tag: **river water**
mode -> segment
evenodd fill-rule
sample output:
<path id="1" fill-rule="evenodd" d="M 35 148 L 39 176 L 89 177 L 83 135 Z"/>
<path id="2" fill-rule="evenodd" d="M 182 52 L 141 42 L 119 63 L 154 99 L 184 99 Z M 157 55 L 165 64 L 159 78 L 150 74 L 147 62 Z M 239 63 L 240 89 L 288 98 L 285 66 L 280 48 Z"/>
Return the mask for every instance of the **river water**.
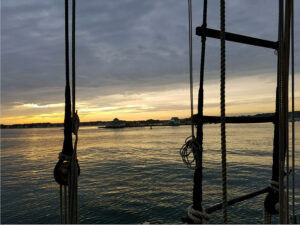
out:
<path id="1" fill-rule="evenodd" d="M 181 218 L 185 216 L 185 210 L 192 202 L 193 171 L 184 166 L 179 155 L 179 149 L 190 134 L 190 126 L 178 126 L 180 127 L 127 128 L 114 130 L 95 127 L 80 127 L 79 136 L 78 156 L 81 169 L 81 174 L 79 178 L 79 223 L 85 223 L 181 223 Z M 53 169 L 57 161 L 58 154 L 61 150 L 63 139 L 63 130 L 59 128 L 37 128 L 35 129 L 10 129 L 1 130 L 1 217 L 2 223 L 59 223 L 59 188 L 53 178 Z M 266 187 L 271 176 L 273 132 L 273 124 L 257 124 L 243 125 L 227 124 L 228 190 L 229 199 Z M 221 176 L 220 133 L 219 124 L 204 125 L 204 164 L 203 203 L 204 207 L 208 207 L 221 201 Z M 262 223 L 264 195 L 229 207 L 229 223 Z M 296 165 L 296 207 L 298 214 L 300 210 L 300 138 L 296 139 L 296 148 L 297 152 Z M 222 223 L 221 211 L 211 214 L 211 223 Z M 300 133 L 300 122 L 296 122 L 296 138 Z"/>

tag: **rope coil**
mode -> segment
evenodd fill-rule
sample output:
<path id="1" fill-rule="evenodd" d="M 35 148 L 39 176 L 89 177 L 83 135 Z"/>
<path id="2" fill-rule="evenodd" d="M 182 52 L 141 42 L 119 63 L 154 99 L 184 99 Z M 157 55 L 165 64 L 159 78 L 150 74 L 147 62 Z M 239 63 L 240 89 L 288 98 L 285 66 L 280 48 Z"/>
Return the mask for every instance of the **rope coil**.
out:
<path id="1" fill-rule="evenodd" d="M 197 156 L 198 150 L 200 146 L 195 137 L 193 136 L 188 136 L 190 137 L 186 138 L 185 143 L 181 148 L 180 150 L 180 154 L 182 158 L 183 163 L 190 169 L 195 169 L 196 166 L 193 164 L 197 164 L 195 162 L 195 160 Z"/>

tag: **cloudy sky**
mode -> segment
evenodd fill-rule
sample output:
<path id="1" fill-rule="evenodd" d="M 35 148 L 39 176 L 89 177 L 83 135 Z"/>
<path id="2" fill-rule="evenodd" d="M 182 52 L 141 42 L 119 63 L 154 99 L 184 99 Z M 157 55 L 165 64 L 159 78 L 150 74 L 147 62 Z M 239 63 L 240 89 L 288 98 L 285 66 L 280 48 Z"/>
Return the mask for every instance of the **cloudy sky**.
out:
<path id="1" fill-rule="evenodd" d="M 82 121 L 111 120 L 115 117 L 128 120 L 151 119 L 168 119 L 174 116 L 186 117 L 190 115 L 189 89 L 187 0 L 77 0 L 77 28 L 76 32 L 77 70 L 77 107 Z M 64 48 L 64 0 L 1 0 L 1 115 L 3 124 L 42 122 L 63 122 L 65 73 Z M 226 97 L 228 114 L 249 114 L 275 111 L 276 55 L 273 50 L 227 42 L 227 87 Z M 278 7 L 276 0 L 231 0 L 226 3 L 226 26 L 227 31 L 275 41 L 277 37 Z M 212 115 L 219 115 L 219 40 L 208 39 L 205 74 L 205 114 Z M 295 1 L 296 104 L 299 111 L 300 90 L 300 47 L 299 43 L 300 27 L 300 1 Z M 208 0 L 208 27 L 219 29 L 219 0 Z M 194 35 L 194 87 L 197 94 L 199 78 L 200 38 Z M 193 0 L 193 19 L 194 27 L 202 25 L 202 0 Z"/>

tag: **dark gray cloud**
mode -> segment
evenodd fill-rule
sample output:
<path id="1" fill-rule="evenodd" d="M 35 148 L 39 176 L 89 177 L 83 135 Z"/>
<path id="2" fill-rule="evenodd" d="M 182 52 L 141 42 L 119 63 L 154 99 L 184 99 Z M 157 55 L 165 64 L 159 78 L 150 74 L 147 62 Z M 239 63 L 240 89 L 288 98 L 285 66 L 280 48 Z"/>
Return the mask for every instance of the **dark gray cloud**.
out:
<path id="1" fill-rule="evenodd" d="M 78 96 L 82 101 L 96 96 L 162 90 L 171 88 L 181 87 L 188 84 L 188 46 L 187 1 L 179 0 L 77 0 L 77 72 Z M 25 103 L 48 104 L 58 102 L 63 102 L 64 74 L 64 1 L 60 0 L 3 0 L 1 7 L 1 74 L 1 84 L 2 104 L 8 108 L 12 105 Z M 227 4 L 227 30 L 229 31 L 271 40 L 277 40 L 277 2 L 273 0 L 229 0 Z M 276 58 L 274 51 L 237 44 L 227 43 L 227 76 L 248 76 L 254 74 L 271 74 L 276 72 Z M 208 39 L 207 44 L 207 52 L 206 65 L 207 79 L 218 79 L 219 73 L 219 41 Z M 210 0 L 208 11 L 208 27 L 219 28 L 219 0 Z M 299 2 L 295 1 L 295 38 L 296 64 L 299 64 L 299 47 L 300 21 L 298 17 L 300 10 Z M 194 37 L 194 66 L 196 83 L 199 64 L 200 46 L 200 37 Z M 202 1 L 193 1 L 194 11 L 194 27 L 202 24 Z"/>

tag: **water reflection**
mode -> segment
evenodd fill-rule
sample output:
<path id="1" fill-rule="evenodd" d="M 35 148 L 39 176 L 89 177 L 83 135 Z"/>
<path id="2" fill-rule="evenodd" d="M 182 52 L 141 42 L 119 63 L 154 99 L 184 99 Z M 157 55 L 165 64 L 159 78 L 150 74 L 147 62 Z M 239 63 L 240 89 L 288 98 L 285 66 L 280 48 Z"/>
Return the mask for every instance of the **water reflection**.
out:
<path id="1" fill-rule="evenodd" d="M 185 209 L 191 202 L 193 171 L 186 169 L 182 162 L 178 152 L 186 137 L 190 135 L 190 127 L 186 126 L 179 127 L 156 127 L 152 130 L 148 128 L 127 128 L 120 130 L 112 130 L 94 127 L 85 127 L 80 129 L 78 152 L 79 160 L 81 167 L 81 175 L 79 179 L 79 201 L 80 223 L 142 223 L 146 221 L 153 223 L 181 223 L 180 218 L 185 215 Z M 63 136 L 61 128 L 45 128 L 43 129 L 27 129 L 1 130 L 2 149 L 1 153 L 2 173 L 2 189 L 1 196 L 2 212 L 1 217 L 3 223 L 59 223 L 59 210 L 58 187 L 53 178 L 52 172 L 62 146 Z M 273 126 L 269 124 L 247 125 L 227 125 L 228 175 L 229 196 L 233 197 L 250 192 L 265 186 L 270 178 L 272 158 Z M 220 132 L 219 125 L 204 125 L 204 205 L 208 206 L 221 201 Z M 229 213 L 235 216 L 230 218 L 231 223 L 261 223 L 263 195 L 246 203 L 242 203 L 235 207 L 231 207 Z M 221 216 L 218 211 L 212 218 L 212 223 L 221 223 Z M 297 183 L 297 209 L 300 210 L 299 200 L 300 196 L 299 183 Z M 296 133 L 300 133 L 300 122 L 296 126 Z M 296 140 L 296 150 L 300 145 L 299 140 Z M 299 164 L 299 152 L 298 157 L 296 164 Z M 300 171 L 297 171 L 299 181 Z"/>

